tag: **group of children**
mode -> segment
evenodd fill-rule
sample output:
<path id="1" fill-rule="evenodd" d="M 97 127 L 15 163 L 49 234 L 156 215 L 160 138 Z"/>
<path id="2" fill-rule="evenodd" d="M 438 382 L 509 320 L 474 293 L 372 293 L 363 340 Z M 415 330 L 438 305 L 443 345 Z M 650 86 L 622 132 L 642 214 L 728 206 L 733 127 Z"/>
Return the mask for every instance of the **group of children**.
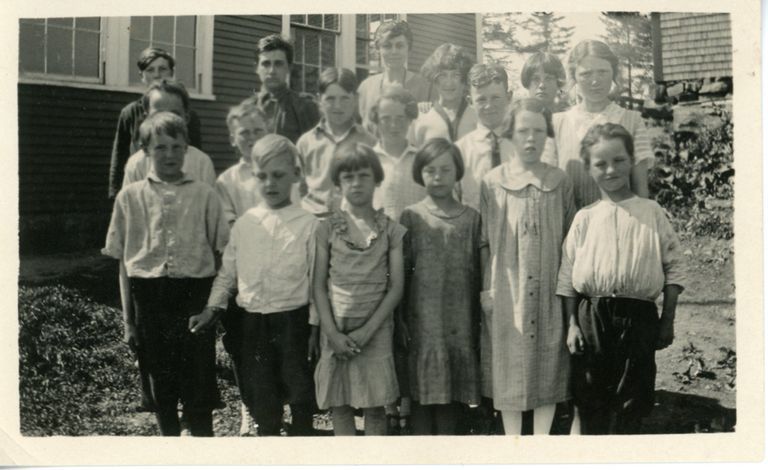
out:
<path id="1" fill-rule="evenodd" d="M 572 433 L 595 434 L 633 432 L 652 406 L 655 375 L 654 351 L 672 343 L 676 299 L 682 288 L 679 242 L 661 207 L 647 197 L 648 144 L 638 115 L 610 102 L 610 90 L 618 71 L 615 57 L 604 43 L 585 40 L 572 51 L 567 70 L 582 100 L 568 111 L 552 115 L 551 88 L 565 82 L 563 66 L 546 55 L 536 55 L 522 72 L 532 96 L 509 103 L 506 72 L 498 65 L 470 65 L 455 45 L 438 48 L 427 75 L 440 97 L 425 111 L 404 86 L 383 88 L 364 119 L 377 136 L 355 121 L 357 85 L 353 71 L 327 68 L 319 77 L 320 123 L 292 144 L 287 138 L 266 132 L 265 115 L 247 99 L 227 116 L 231 142 L 242 159 L 211 183 L 203 170 L 193 170 L 184 119 L 187 104 L 167 79 L 152 86 L 144 97 L 151 112 L 140 128 L 141 150 L 115 203 L 104 253 L 119 259 L 126 340 L 137 351 L 163 435 L 179 435 L 178 401 L 194 436 L 212 436 L 212 411 L 218 402 L 215 378 L 215 324 L 221 318 L 242 399 L 263 435 L 280 435 L 284 403 L 290 405 L 292 420 L 288 435 L 311 435 L 314 409 L 331 409 L 334 435 L 355 435 L 355 409 L 363 410 L 365 435 L 387 434 L 387 408 L 400 401 L 416 434 L 455 434 L 467 408 L 499 410 L 506 434 L 521 434 L 523 412 L 533 411 L 534 433 L 549 433 L 557 404 L 572 399 L 576 410 Z M 654 301 L 663 292 L 664 300 L 660 317 Z M 467 130 L 460 123 L 468 115 L 476 122 Z"/>

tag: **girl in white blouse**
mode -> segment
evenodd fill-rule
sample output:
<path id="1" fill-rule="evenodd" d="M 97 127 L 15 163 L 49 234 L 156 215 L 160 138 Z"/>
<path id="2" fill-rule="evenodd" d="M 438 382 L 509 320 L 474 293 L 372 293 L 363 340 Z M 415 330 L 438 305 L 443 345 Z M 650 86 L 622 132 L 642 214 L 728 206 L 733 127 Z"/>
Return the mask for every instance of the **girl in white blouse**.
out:
<path id="1" fill-rule="evenodd" d="M 683 274 L 681 267 L 680 243 L 664 211 L 655 201 L 638 197 L 631 189 L 630 178 L 634 164 L 634 144 L 631 134 L 620 124 L 607 123 L 593 126 L 581 142 L 581 157 L 587 170 L 599 188 L 602 199 L 577 212 L 564 243 L 557 292 L 563 299 L 563 306 L 569 322 L 567 344 L 572 356 L 572 392 L 578 413 L 571 432 L 589 434 L 636 433 L 641 420 L 654 407 L 655 350 L 666 348 L 674 339 L 674 320 L 678 294 L 682 291 Z M 655 300 L 663 292 L 663 312 L 658 317 Z"/>

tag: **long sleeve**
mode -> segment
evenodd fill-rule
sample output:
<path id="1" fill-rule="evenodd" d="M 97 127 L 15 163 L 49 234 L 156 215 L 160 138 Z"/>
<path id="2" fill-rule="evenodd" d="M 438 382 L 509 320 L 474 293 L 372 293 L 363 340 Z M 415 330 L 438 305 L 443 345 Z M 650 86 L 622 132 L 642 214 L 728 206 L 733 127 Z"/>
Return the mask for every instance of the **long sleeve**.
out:
<path id="1" fill-rule="evenodd" d="M 315 232 L 318 224 L 316 220 L 311 226 L 311 227 L 307 241 L 308 275 L 309 283 L 309 301 L 310 305 L 309 310 L 309 318 L 308 322 L 310 325 L 319 326 L 319 317 L 316 310 L 315 305 L 313 292 L 314 270 L 316 250 L 316 237 Z"/>
<path id="2" fill-rule="evenodd" d="M 127 112 L 128 108 L 122 110 L 118 119 L 111 155 L 109 174 L 108 196 L 113 199 L 117 194 L 123 185 L 124 168 L 130 155 L 130 148 L 132 136 L 131 114 Z"/>
<path id="3" fill-rule="evenodd" d="M 556 295 L 567 297 L 578 297 L 578 292 L 574 289 L 572 279 L 573 267 L 577 243 L 579 236 L 579 219 L 577 215 L 572 224 L 563 244 L 560 269 L 559 269 Z"/>
<path id="4" fill-rule="evenodd" d="M 683 264 L 683 259 L 680 241 L 671 224 L 665 214 L 660 210 L 658 215 L 659 219 L 658 223 L 661 251 L 662 265 L 665 277 L 664 285 L 676 285 L 683 289 L 686 278 L 684 273 Z"/>
<path id="5" fill-rule="evenodd" d="M 480 187 L 480 203 L 481 227 L 479 241 L 479 248 L 481 248 L 489 246 L 489 197 L 488 192 L 489 190 L 485 181 L 482 181 Z"/>
<path id="6" fill-rule="evenodd" d="M 237 285 L 237 269 L 236 265 L 237 247 L 237 233 L 236 228 L 231 235 L 229 242 L 226 246 L 222 259 L 222 263 L 218 273 L 212 285 L 207 305 L 211 307 L 226 308 L 230 297 L 235 292 Z"/>
<path id="7" fill-rule="evenodd" d="M 187 124 L 189 141 L 190 145 L 202 150 L 201 143 L 202 143 L 201 128 L 201 124 L 200 119 L 198 115 L 195 111 L 190 109 L 189 112 L 189 118 Z"/>
<path id="8" fill-rule="evenodd" d="M 123 203 L 123 199 L 119 193 L 113 205 L 113 210 L 107 234 L 104 248 L 101 250 L 102 254 L 118 259 L 123 259 L 125 243 L 126 227 L 127 229 L 125 207 Z"/>
<path id="9" fill-rule="evenodd" d="M 206 217 L 208 231 L 207 236 L 213 250 L 220 253 L 223 252 L 228 242 L 230 234 L 229 224 L 226 218 L 223 214 L 222 207 L 219 198 L 212 190 L 207 202 Z"/>

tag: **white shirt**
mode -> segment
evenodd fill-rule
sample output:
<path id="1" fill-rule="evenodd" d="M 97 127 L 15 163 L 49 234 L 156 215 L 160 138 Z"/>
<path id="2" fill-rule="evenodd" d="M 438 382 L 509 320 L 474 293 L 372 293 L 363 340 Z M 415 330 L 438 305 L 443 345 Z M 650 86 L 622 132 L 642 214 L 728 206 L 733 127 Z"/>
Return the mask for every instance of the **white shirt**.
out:
<path id="1" fill-rule="evenodd" d="M 387 216 L 397 221 L 405 208 L 422 200 L 426 195 L 426 189 L 414 181 L 412 171 L 413 164 L 417 151 L 415 147 L 408 145 L 401 155 L 396 157 L 391 156 L 382 148 L 381 144 L 377 144 L 374 148 L 384 171 L 384 179 L 379 187 L 374 191 L 373 207 L 377 209 L 382 208 Z"/>
<path id="2" fill-rule="evenodd" d="M 238 219 L 232 228 L 229 242 L 222 258 L 222 265 L 211 289 L 208 305 L 212 307 L 226 308 L 229 297 L 237 289 L 237 304 L 248 312 L 266 314 L 288 311 L 307 305 L 310 301 L 311 275 L 314 263 L 315 243 L 314 231 L 317 219 L 296 204 L 275 211 L 262 203 L 256 207 L 249 210 Z M 317 319 L 310 314 L 310 323 L 317 324 Z"/>
<path id="3" fill-rule="evenodd" d="M 492 131 L 482 124 L 478 123 L 477 128 L 456 142 L 457 146 L 461 152 L 465 167 L 464 175 L 460 183 L 461 202 L 479 211 L 480 207 L 480 188 L 483 178 L 491 169 L 491 153 L 492 139 L 490 135 Z M 497 129 L 493 131 L 497 135 L 502 165 L 507 162 L 514 156 L 514 150 L 512 142 L 505 138 L 501 137 L 502 129 Z"/>
<path id="4" fill-rule="evenodd" d="M 216 174 L 211 160 L 209 156 L 195 147 L 188 145 L 182 170 L 185 175 L 194 180 L 206 183 L 213 187 L 216 181 Z M 130 156 L 126 164 L 122 186 L 123 188 L 131 183 L 145 179 L 153 167 L 152 161 L 143 150 L 142 149 Z"/>

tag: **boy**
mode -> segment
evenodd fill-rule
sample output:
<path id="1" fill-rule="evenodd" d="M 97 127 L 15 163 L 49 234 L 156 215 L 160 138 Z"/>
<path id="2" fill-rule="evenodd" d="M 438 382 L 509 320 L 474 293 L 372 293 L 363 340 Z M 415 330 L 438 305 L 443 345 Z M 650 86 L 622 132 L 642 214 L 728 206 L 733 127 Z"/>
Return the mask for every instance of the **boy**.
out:
<path id="1" fill-rule="evenodd" d="M 193 331 L 205 331 L 226 309 L 230 296 L 237 290 L 237 303 L 244 311 L 239 320 L 237 354 L 233 357 L 238 373 L 241 396 L 258 426 L 259 436 L 280 436 L 284 401 L 290 404 L 293 423 L 289 435 L 311 435 L 314 404 L 314 384 L 309 360 L 316 352 L 317 330 L 309 325 L 310 273 L 313 265 L 315 217 L 291 202 L 291 188 L 300 178 L 296 149 L 287 138 L 270 133 L 253 146 L 252 157 L 261 203 L 244 214 L 235 223 L 205 310 L 192 319 Z"/>
<path id="2" fill-rule="evenodd" d="M 503 125 L 509 102 L 508 81 L 505 69 L 497 64 L 477 64 L 471 68 L 468 75 L 471 101 L 477 113 L 478 121 L 476 129 L 457 141 L 456 144 L 463 156 L 466 172 L 460 184 L 462 202 L 479 211 L 480 201 L 480 186 L 483 176 L 494 167 L 508 160 L 512 150 L 510 143 L 501 137 L 506 130 Z"/>
<path id="3" fill-rule="evenodd" d="M 149 115 L 162 111 L 171 112 L 183 118 L 186 124 L 189 114 L 189 95 L 181 83 L 171 79 L 162 79 L 151 84 L 143 97 L 144 105 Z M 209 156 L 193 146 L 189 145 L 184 161 L 183 171 L 189 177 L 213 186 L 215 183 L 216 177 L 213 165 Z M 150 171 L 152 163 L 143 150 L 139 150 L 130 157 L 125 166 L 125 172 L 123 180 L 123 187 L 133 182 L 144 179 Z"/>
<path id="4" fill-rule="evenodd" d="M 139 128 L 141 146 L 153 165 L 147 177 L 123 188 L 116 199 L 103 253 L 120 260 L 120 288 L 125 327 L 124 339 L 137 354 L 142 374 L 146 374 L 151 385 L 148 391 L 163 436 L 177 436 L 181 433 L 177 411 L 178 400 L 182 401 L 186 420 L 193 436 L 213 436 L 211 412 L 218 402 L 215 374 L 215 337 L 212 331 L 195 337 L 188 330 L 189 317 L 202 309 L 215 274 L 216 252 L 220 252 L 226 244 L 228 232 L 215 191 L 208 185 L 192 180 L 182 170 L 188 140 L 185 120 L 169 112 L 159 112 L 147 118 Z"/>

